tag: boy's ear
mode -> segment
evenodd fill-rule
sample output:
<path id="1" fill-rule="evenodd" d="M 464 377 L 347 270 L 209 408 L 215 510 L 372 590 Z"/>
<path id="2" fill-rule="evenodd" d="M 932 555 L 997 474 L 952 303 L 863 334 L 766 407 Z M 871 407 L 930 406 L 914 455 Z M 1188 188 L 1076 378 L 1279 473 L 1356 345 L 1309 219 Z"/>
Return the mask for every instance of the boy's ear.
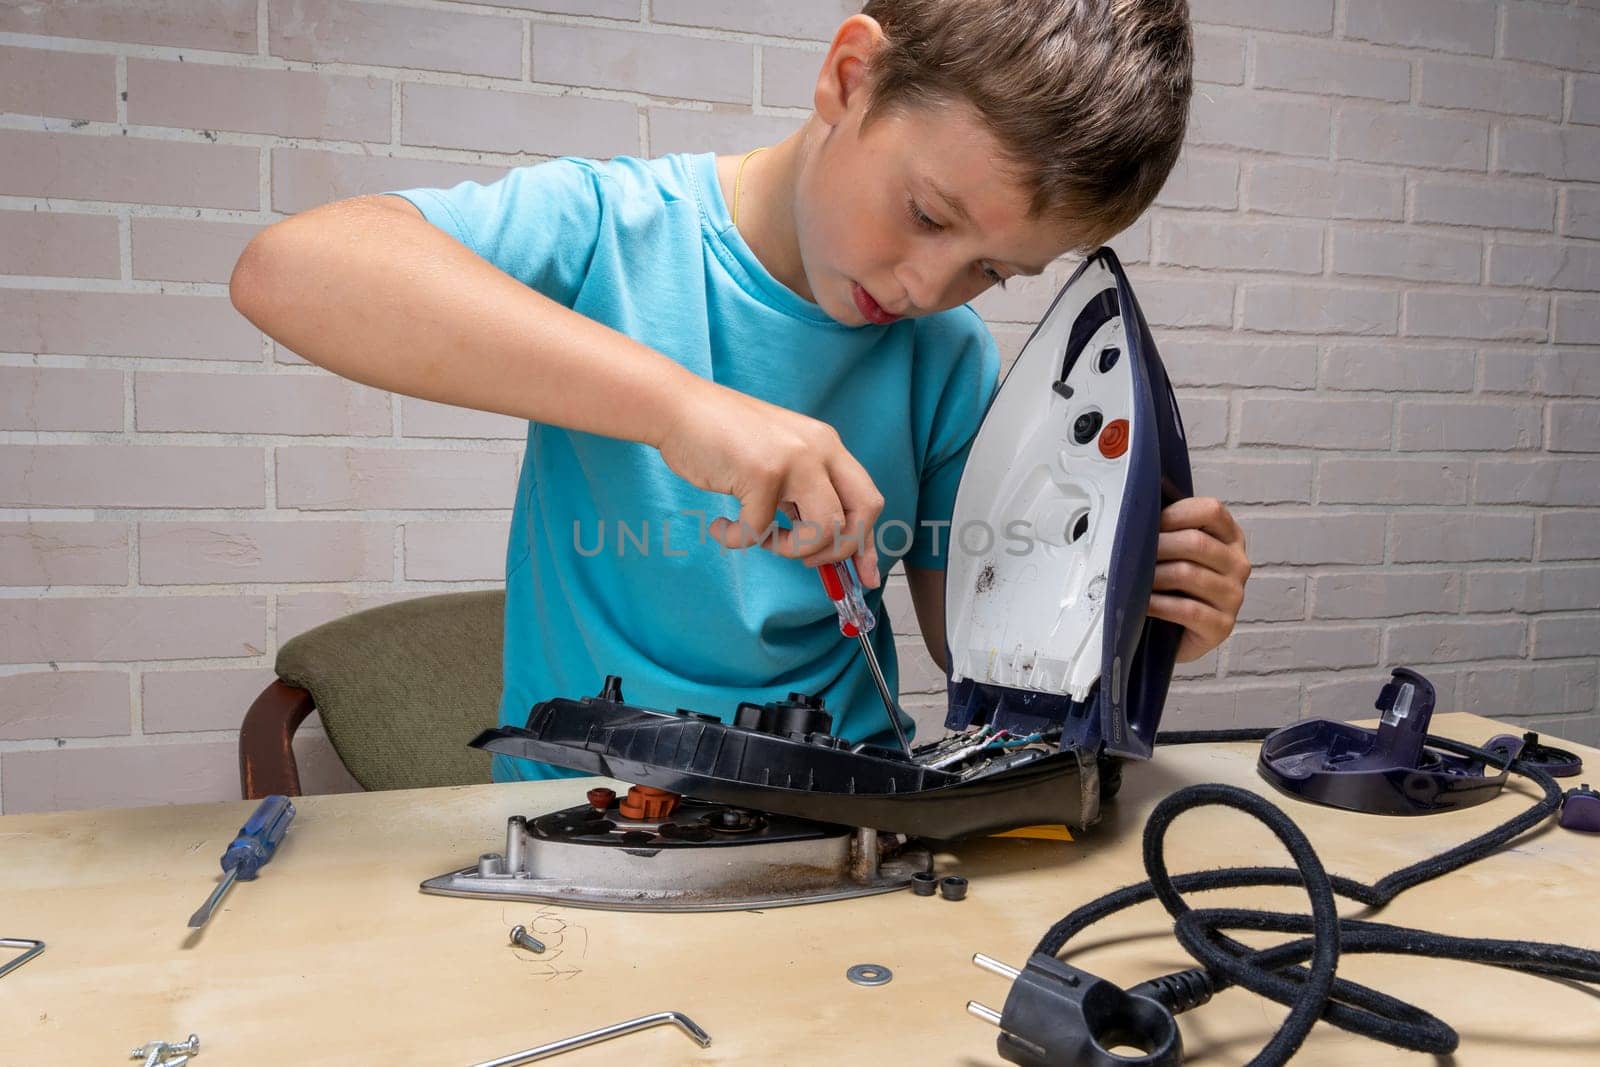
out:
<path id="1" fill-rule="evenodd" d="M 870 61 L 886 40 L 881 24 L 869 16 L 857 13 L 844 20 L 836 31 L 820 72 L 814 93 L 814 108 L 819 118 L 828 125 L 837 125 L 851 108 L 862 109 L 867 102 L 868 91 L 867 86 Z"/>

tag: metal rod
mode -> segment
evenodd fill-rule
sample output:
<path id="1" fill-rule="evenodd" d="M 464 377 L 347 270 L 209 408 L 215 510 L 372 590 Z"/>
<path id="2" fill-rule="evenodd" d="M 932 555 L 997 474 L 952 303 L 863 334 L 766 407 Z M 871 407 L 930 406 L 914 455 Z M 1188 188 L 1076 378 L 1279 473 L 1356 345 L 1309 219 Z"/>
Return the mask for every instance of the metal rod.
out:
<path id="1" fill-rule="evenodd" d="M 0 978 L 20 967 L 43 952 L 46 946 L 44 941 L 33 939 L 0 938 L 0 947 L 11 948 L 22 948 L 27 949 L 23 954 L 0 965 Z"/>
<path id="2" fill-rule="evenodd" d="M 972 962 L 982 969 L 1014 981 L 1019 975 L 1020 971 L 1000 961 L 981 953 L 976 953 L 972 958 Z"/>
<path id="3" fill-rule="evenodd" d="M 863 632 L 858 637 L 868 665 L 886 710 L 887 715 L 902 749 L 908 757 L 911 753 L 911 749 L 898 715 L 898 709 L 889 690 L 868 635 Z"/>
<path id="4" fill-rule="evenodd" d="M 703 1048 L 711 1044 L 711 1037 L 686 1015 L 676 1011 L 663 1011 L 612 1025 L 473 1065 L 473 1067 L 509 1067 L 556 1055 L 669 1022 L 676 1025 Z"/>
<path id="5" fill-rule="evenodd" d="M 213 910 L 222 897 L 237 879 L 240 868 L 236 865 L 233 869 L 229 870 L 201 907 L 192 915 L 188 923 L 189 928 L 201 928 L 209 919 Z"/>
<path id="6" fill-rule="evenodd" d="M 974 1001 L 969 1001 L 966 1006 L 967 1013 L 997 1026 L 1001 1025 L 1002 1014 L 993 1009 Z"/>

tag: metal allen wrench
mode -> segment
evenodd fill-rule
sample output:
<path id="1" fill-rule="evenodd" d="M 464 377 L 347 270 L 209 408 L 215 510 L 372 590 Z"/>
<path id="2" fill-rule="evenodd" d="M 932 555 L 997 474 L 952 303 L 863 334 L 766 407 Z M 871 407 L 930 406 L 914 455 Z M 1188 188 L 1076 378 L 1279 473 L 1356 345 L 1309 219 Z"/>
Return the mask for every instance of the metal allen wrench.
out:
<path id="1" fill-rule="evenodd" d="M 15 970 L 43 952 L 46 946 L 42 940 L 26 939 L 0 938 L 0 948 L 22 948 L 27 950 L 22 954 L 0 965 L 0 978 Z"/>
<path id="2" fill-rule="evenodd" d="M 473 1065 L 473 1067 L 510 1067 L 559 1054 L 669 1022 L 675 1024 L 704 1049 L 711 1044 L 711 1037 L 685 1014 L 675 1011 L 663 1011 L 622 1022 Z"/>

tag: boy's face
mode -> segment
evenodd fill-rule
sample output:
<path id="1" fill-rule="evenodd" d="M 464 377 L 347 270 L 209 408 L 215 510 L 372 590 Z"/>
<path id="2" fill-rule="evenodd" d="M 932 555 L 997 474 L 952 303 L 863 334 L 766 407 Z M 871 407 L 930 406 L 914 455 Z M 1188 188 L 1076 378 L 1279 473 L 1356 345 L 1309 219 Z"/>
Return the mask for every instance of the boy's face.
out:
<path id="1" fill-rule="evenodd" d="M 1031 191 L 1014 177 L 997 141 L 969 104 L 898 109 L 880 115 L 862 129 L 867 93 L 854 92 L 836 115 L 798 175 L 794 205 L 799 250 L 810 297 L 832 318 L 847 325 L 884 324 L 902 316 L 923 315 L 961 305 L 1004 278 L 1038 273 L 1077 242 L 1062 225 L 1029 216 Z"/>

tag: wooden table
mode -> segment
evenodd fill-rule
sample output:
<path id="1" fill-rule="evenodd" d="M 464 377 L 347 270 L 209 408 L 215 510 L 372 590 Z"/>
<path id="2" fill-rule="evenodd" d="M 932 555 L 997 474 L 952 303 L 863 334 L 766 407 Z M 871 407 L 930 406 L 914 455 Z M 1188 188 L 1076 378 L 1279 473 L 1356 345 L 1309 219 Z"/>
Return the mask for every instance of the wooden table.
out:
<path id="1" fill-rule="evenodd" d="M 562 1064 L 995 1064 L 994 1029 L 964 1013 L 968 998 L 1000 1007 L 1008 986 L 968 962 L 975 950 L 1021 965 L 1047 926 L 1080 902 L 1141 878 L 1138 834 L 1153 802 L 1186 783 L 1223 780 L 1274 796 L 1306 830 L 1331 870 L 1369 880 L 1509 818 L 1533 794 L 1520 784 L 1487 806 L 1425 818 L 1380 818 L 1311 807 L 1279 797 L 1254 775 L 1255 745 L 1164 747 L 1152 763 L 1129 767 L 1124 790 L 1101 824 L 1073 843 L 987 838 L 938 861 L 972 879 L 968 899 L 956 903 L 904 893 L 762 912 L 630 914 L 421 895 L 417 884 L 499 846 L 506 817 L 576 803 L 588 782 L 570 781 L 306 798 L 278 856 L 258 881 L 238 884 L 203 931 L 189 932 L 184 923 L 216 881 L 218 855 L 253 806 L 242 803 L 0 817 L 0 936 L 45 939 L 47 952 L 0 981 L 0 1063 L 121 1064 L 137 1044 L 199 1033 L 203 1047 L 192 1067 L 301 1064 L 468 1064 L 664 1008 L 686 1012 L 715 1038 L 705 1051 L 668 1026 L 562 1056 Z M 1340 973 L 1423 1005 L 1457 1027 L 1464 1041 L 1452 1064 L 1592 1064 L 1600 1060 L 1600 1001 L 1584 990 L 1496 969 L 1397 957 L 1346 957 Z M 1551 826 L 1508 851 L 1400 897 L 1381 918 L 1452 933 L 1600 944 L 1595 898 L 1600 839 Z M 1153 903 L 1096 926 L 1073 944 L 1075 964 L 1126 985 L 1189 964 Z M 1191 1064 L 1236 1064 L 1248 1059 L 1279 1024 L 1285 1009 L 1235 989 L 1180 1020 Z M 1288 861 L 1263 829 L 1235 812 L 1212 809 L 1181 816 L 1172 833 L 1171 869 Z M 1418 1064 L 1429 1061 L 1319 1024 L 1296 1063 Z M 1479 744 L 1501 729 L 1484 718 L 1439 715 L 1434 731 Z M 890 966 L 892 983 L 868 989 L 845 981 L 845 968 L 862 961 Z M 1305 910 L 1298 893 L 1261 890 L 1228 894 L 1239 903 Z M 550 945 L 542 957 L 507 946 L 507 928 L 522 922 Z"/>

